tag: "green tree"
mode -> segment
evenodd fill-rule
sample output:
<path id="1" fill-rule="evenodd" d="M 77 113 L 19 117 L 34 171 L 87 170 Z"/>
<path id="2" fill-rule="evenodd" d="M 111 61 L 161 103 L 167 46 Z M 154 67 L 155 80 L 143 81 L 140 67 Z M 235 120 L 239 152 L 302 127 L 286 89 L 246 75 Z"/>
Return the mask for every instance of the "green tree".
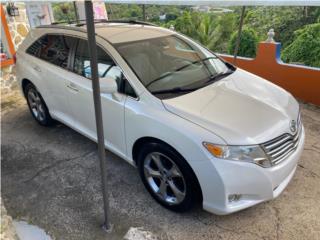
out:
<path id="1" fill-rule="evenodd" d="M 257 33 L 259 40 L 266 40 L 266 35 L 269 29 L 273 28 L 276 34 L 275 37 L 276 41 L 281 42 L 282 46 L 285 47 L 292 43 L 294 34 L 295 31 L 301 28 L 305 25 L 315 23 L 320 21 L 320 7 L 248 7 L 246 12 L 247 12 L 244 23 L 246 27 L 247 26 L 254 29 Z"/>
<path id="2" fill-rule="evenodd" d="M 320 67 L 320 23 L 316 23 L 314 24 L 306 25 L 303 29 L 297 30 L 295 33 L 294 41 L 290 45 L 286 47 L 282 53 L 282 59 L 286 62 L 297 62 L 302 63 L 306 65 L 316 67 Z"/>
<path id="3" fill-rule="evenodd" d="M 188 6 L 184 6 L 146 5 L 146 11 L 147 21 L 166 27 L 174 26 L 176 30 L 190 37 L 206 46 L 216 52 L 225 53 L 230 52 L 230 42 L 234 32 L 237 30 L 240 18 L 241 7 L 228 7 L 234 12 L 224 13 L 219 13 L 215 12 L 207 13 L 194 11 Z M 257 6 L 253 7 L 247 7 L 244 22 L 244 29 L 254 29 L 255 34 L 253 38 L 257 37 L 258 41 L 266 40 L 268 31 L 271 27 L 276 31 L 275 40 L 281 43 L 284 49 L 292 43 L 294 39 L 294 32 L 302 28 L 306 25 L 320 22 L 320 7 L 282 7 Z M 110 19 L 142 19 L 141 5 L 131 4 L 106 4 L 106 6 Z M 167 18 L 164 22 L 159 20 L 159 15 L 167 14 Z M 255 51 L 255 46 L 249 55 L 254 57 Z M 306 49 L 306 51 L 312 51 L 312 49 Z"/>
<path id="4" fill-rule="evenodd" d="M 126 15 L 129 15 L 130 19 L 138 19 L 142 17 L 142 10 L 140 6 L 133 4 L 134 5 L 129 5 L 128 14 Z"/>
<path id="5" fill-rule="evenodd" d="M 204 45 L 208 47 L 208 48 L 212 48 L 212 46 L 214 43 L 215 38 L 214 37 L 216 24 L 215 26 L 214 21 L 212 21 L 212 17 L 209 15 L 204 15 L 202 18 L 200 24 L 199 22 L 198 35 L 199 41 Z"/>
<path id="6" fill-rule="evenodd" d="M 52 6 L 54 18 L 55 22 L 64 22 L 73 21 L 76 19 L 75 14 L 75 10 L 72 2 L 66 2 L 64 3 L 52 3 Z"/>
<path id="7" fill-rule="evenodd" d="M 182 15 L 178 18 L 177 18 L 175 22 L 175 26 L 174 26 L 176 30 L 191 37 L 192 37 L 192 33 L 194 32 L 193 24 L 190 12 L 188 11 L 184 11 Z"/>
<path id="8" fill-rule="evenodd" d="M 244 28 L 241 35 L 241 39 L 239 48 L 238 53 L 239 56 L 248 57 L 255 57 L 256 53 L 256 49 L 258 42 L 258 38 L 256 32 L 252 29 L 248 28 Z M 233 54 L 234 52 L 235 47 L 238 35 L 237 31 L 233 33 L 229 42 L 228 50 L 229 54 Z"/>
<path id="9" fill-rule="evenodd" d="M 227 53 L 228 47 L 228 43 L 232 34 L 236 29 L 238 23 L 236 20 L 237 13 L 227 13 L 225 14 L 220 14 L 215 21 L 216 21 L 216 25 L 215 30 L 213 36 L 212 43 L 210 47 L 210 49 L 216 52 L 225 53 Z"/>

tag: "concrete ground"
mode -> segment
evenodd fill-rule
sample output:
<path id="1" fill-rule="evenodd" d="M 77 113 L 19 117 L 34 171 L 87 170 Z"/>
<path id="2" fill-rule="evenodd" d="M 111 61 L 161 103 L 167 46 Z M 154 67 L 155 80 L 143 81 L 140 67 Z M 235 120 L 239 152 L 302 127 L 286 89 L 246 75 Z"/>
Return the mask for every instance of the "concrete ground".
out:
<path id="1" fill-rule="evenodd" d="M 305 104 L 301 104 L 302 110 L 302 117 L 307 135 L 305 148 L 294 178 L 279 198 L 228 216 L 216 216 L 199 209 L 183 214 L 179 214 L 168 211 L 159 205 L 152 199 L 144 188 L 135 169 L 120 158 L 107 151 L 109 171 L 108 169 L 111 213 L 115 231 L 109 236 L 100 230 L 99 225 L 103 220 L 102 199 L 100 189 L 100 176 L 96 144 L 69 128 L 63 125 L 47 128 L 39 126 L 32 118 L 25 103 L 24 99 L 16 95 L 2 97 L 1 132 L 2 174 L 1 193 L 8 212 L 14 219 L 25 220 L 44 229 L 55 239 L 121 239 L 130 227 L 141 227 L 156 234 L 162 240 L 180 239 L 184 240 L 193 239 L 285 239 L 296 240 L 320 239 L 320 108 Z"/>

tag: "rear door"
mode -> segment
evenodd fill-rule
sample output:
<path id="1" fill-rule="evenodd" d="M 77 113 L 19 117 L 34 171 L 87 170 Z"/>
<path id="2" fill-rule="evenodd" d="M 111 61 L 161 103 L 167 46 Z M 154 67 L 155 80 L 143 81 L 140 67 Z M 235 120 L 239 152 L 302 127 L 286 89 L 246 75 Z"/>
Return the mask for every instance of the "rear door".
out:
<path id="1" fill-rule="evenodd" d="M 33 52 L 31 51 L 37 48 L 35 55 L 40 59 L 33 63 L 33 68 L 41 79 L 43 87 L 41 94 L 44 92 L 46 102 L 49 108 L 51 115 L 61 121 L 72 124 L 71 111 L 70 104 L 66 100 L 67 96 L 66 91 L 66 82 L 69 77 L 71 77 L 71 73 L 69 69 L 70 63 L 71 49 L 75 46 L 76 38 L 57 34 L 46 34 L 37 40 L 27 51 Z"/>

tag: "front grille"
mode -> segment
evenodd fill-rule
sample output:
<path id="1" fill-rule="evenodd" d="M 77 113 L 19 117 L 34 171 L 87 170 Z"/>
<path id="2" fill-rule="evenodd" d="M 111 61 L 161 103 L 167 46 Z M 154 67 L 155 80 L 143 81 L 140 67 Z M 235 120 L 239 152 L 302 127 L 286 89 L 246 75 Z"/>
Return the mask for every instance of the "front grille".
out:
<path id="1" fill-rule="evenodd" d="M 300 118 L 300 113 L 299 116 L 297 120 L 297 129 L 296 133 L 292 135 L 292 134 L 287 133 L 280 136 L 274 139 L 262 144 L 262 147 L 268 156 L 271 162 L 271 165 L 276 165 L 278 164 L 284 160 L 291 154 L 295 151 L 298 145 L 302 129 L 302 126 Z"/>

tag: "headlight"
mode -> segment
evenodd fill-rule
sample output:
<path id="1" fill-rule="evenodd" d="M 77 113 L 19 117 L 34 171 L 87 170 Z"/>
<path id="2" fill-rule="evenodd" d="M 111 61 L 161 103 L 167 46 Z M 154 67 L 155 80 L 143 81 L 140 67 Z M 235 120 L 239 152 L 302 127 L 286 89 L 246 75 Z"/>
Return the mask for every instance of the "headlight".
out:
<path id="1" fill-rule="evenodd" d="M 215 157 L 223 159 L 240 161 L 251 162 L 259 165 L 263 167 L 268 167 L 272 166 L 270 161 L 263 150 L 262 150 L 260 146 L 256 145 L 246 146 L 237 146 L 219 145 L 206 142 L 202 143 L 206 149 Z"/>

